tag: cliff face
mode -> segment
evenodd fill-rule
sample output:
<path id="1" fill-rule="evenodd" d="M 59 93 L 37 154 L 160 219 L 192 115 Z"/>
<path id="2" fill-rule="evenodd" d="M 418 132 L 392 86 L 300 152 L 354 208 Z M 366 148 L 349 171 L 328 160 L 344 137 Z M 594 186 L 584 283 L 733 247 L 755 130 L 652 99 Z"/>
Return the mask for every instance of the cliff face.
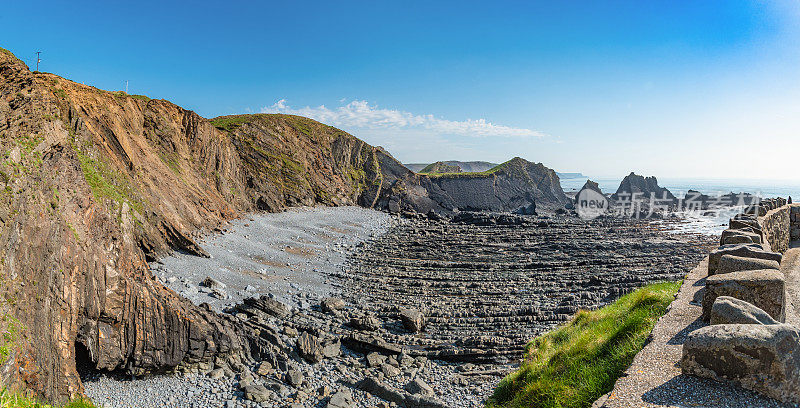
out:
<path id="1" fill-rule="evenodd" d="M 554 171 L 517 158 L 489 172 L 462 178 L 431 178 L 411 172 L 381 148 L 373 147 L 344 132 L 306 118 L 286 115 L 241 115 L 208 120 L 167 101 L 98 90 L 47 73 L 34 73 L 7 51 L 0 49 L 0 188 L 0 328 L 9 334 L 0 338 L 0 379 L 6 385 L 31 389 L 48 399 L 63 400 L 83 392 L 75 363 L 140 375 L 239 351 L 250 353 L 255 345 L 244 330 L 225 317 L 195 306 L 153 280 L 146 262 L 174 249 L 205 256 L 193 238 L 232 218 L 256 210 L 275 211 L 294 205 L 360 205 L 379 209 L 419 211 L 459 209 L 513 210 L 535 200 L 555 205 L 566 202 Z M 263 352 L 269 346 L 258 343 L 255 348 Z"/>
<path id="2" fill-rule="evenodd" d="M 477 173 L 449 174 L 438 176 L 430 175 L 430 196 L 443 207 L 449 209 L 472 210 L 513 211 L 535 204 L 538 209 L 554 209 L 561 208 L 570 201 L 562 191 L 558 177 L 554 171 L 539 163 L 532 163 L 517 157 L 485 172 Z"/>
<path id="3" fill-rule="evenodd" d="M 0 313 L 2 327 L 12 333 L 0 346 L 0 372 L 4 384 L 31 389 L 48 398 L 59 400 L 82 393 L 75 360 L 102 370 L 119 370 L 133 374 L 159 371 L 242 349 L 243 335 L 226 318 L 190 304 L 153 280 L 146 261 L 174 248 L 204 256 L 192 237 L 242 213 L 259 209 L 274 211 L 296 204 L 374 204 L 384 178 L 392 179 L 391 162 L 384 153 L 339 130 L 302 118 L 281 115 L 248 117 L 231 126 L 225 118 L 210 121 L 166 101 L 103 91 L 45 73 L 34 73 L 4 49 L 0 54 L 0 139 L 4 160 L 0 165 L 3 187 L 0 197 L 0 248 L 2 277 Z M 386 176 L 376 167 L 382 159 L 389 164 Z"/>

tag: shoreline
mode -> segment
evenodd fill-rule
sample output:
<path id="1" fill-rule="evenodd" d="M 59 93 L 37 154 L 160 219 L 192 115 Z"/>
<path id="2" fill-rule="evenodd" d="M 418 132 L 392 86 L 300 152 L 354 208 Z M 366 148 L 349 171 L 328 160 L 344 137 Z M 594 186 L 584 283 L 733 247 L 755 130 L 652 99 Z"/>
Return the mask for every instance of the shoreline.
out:
<path id="1" fill-rule="evenodd" d="M 515 263 L 529 264 L 532 258 L 546 262 L 532 270 L 533 281 L 516 274 L 506 277 L 534 290 L 536 280 L 549 280 L 547 272 L 557 265 L 567 266 L 586 257 L 632 278 L 648 267 L 635 259 L 645 259 L 637 251 L 653 251 L 665 257 L 676 248 L 691 248 L 680 241 L 692 235 L 669 234 L 665 227 L 616 221 L 604 227 L 628 237 L 622 241 L 623 250 L 605 244 L 602 235 L 585 235 L 586 222 L 565 218 L 511 216 L 530 222 L 524 226 L 482 226 L 400 219 L 381 212 L 355 207 L 309 207 L 268 214 L 257 214 L 234 221 L 225 233 L 209 235 L 198 242 L 212 257 L 200 258 L 178 253 L 152 264 L 157 278 L 181 295 L 192 285 L 199 290 L 186 292 L 195 304 L 207 302 L 218 312 L 246 298 L 264 294 L 287 305 L 291 318 L 267 319 L 281 342 L 293 349 L 299 331 L 311 330 L 320 340 L 365 335 L 387 340 L 389 346 L 408 350 L 403 353 L 375 366 L 349 345 L 341 348 L 341 357 L 327 358 L 314 365 L 294 358 L 285 369 L 298 371 L 302 379 L 296 387 L 286 384 L 284 374 L 274 370 L 266 376 L 255 375 L 256 381 L 268 389 L 269 405 L 261 405 L 245 400 L 240 380 L 258 370 L 258 365 L 245 367 L 241 375 L 224 364 L 186 373 L 127 380 L 103 374 L 85 380 L 87 395 L 105 406 L 148 406 L 191 406 L 201 398 L 228 407 L 251 407 L 293 403 L 300 407 L 325 407 L 325 394 L 348 390 L 356 407 L 379 406 L 382 400 L 348 386 L 366 378 L 375 378 L 387 387 L 401 391 L 418 378 L 447 406 L 480 407 L 502 377 L 514 368 L 520 346 L 566 319 L 578 308 L 606 304 L 599 299 L 585 298 L 568 286 L 563 287 L 572 303 L 541 303 L 542 311 L 530 316 L 541 316 L 522 325 L 531 327 L 506 340 L 481 340 L 481 330 L 504 328 L 503 319 L 492 318 L 483 323 L 475 317 L 456 317 L 460 311 L 477 310 L 478 304 L 457 306 L 460 299 L 485 299 L 488 295 L 468 292 L 482 286 L 468 285 L 459 290 L 468 290 L 452 298 L 451 289 L 436 295 L 437 287 L 421 285 L 427 278 L 410 276 L 406 284 L 391 281 L 430 261 L 417 249 L 424 248 L 427 241 L 456 251 L 437 255 L 448 259 L 471 251 L 455 243 L 478 238 L 487 254 L 506 254 L 506 260 L 476 260 L 505 265 L 513 270 Z M 414 287 L 432 291 L 425 298 L 457 300 L 452 306 L 423 310 L 429 322 L 424 332 L 412 336 L 400 326 L 396 307 L 415 306 L 414 295 L 393 289 Z M 506 349 L 498 358 L 446 362 L 439 359 L 477 348 Z M 332 295 L 342 296 L 347 306 L 333 314 L 319 311 L 320 300 Z M 372 315 L 381 323 L 377 331 L 354 331 L 349 320 Z M 378 253 L 396 260 L 407 258 L 408 267 L 387 262 L 376 267 L 366 260 L 383 260 Z M 199 284 L 208 276 L 225 285 L 216 292 Z M 449 271 L 433 269 L 425 274 L 461 281 Z M 540 242 L 519 253 L 507 242 Z M 459 328 L 462 321 L 472 321 L 486 327 L 473 334 L 470 324 Z M 526 307 L 540 302 L 522 297 L 511 303 Z M 393 301 L 390 306 L 372 297 L 382 291 Z M 240 270 L 250 270 L 260 264 L 268 273 L 242 274 Z M 663 258 L 662 268 L 688 256 L 689 251 L 668 262 Z M 457 344 L 450 352 L 436 345 Z M 454 233 L 456 240 L 448 244 L 441 241 Z M 550 307 L 561 308 L 558 314 L 549 315 Z M 234 317 L 248 319 L 236 311 Z M 456 329 L 442 330 L 452 323 Z M 368 284 L 373 278 L 378 286 Z M 481 266 L 473 274 L 485 270 Z"/>

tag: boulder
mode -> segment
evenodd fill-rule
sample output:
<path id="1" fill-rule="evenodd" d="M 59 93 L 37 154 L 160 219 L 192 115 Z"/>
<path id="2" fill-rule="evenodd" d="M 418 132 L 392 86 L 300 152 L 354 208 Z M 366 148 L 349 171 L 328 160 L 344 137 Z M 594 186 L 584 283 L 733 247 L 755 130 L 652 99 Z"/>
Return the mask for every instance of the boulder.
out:
<path id="1" fill-rule="evenodd" d="M 405 385 L 404 389 L 411 394 L 416 395 L 420 395 L 428 397 L 434 397 L 435 393 L 431 387 L 420 378 L 416 378 L 411 381 Z"/>
<path id="2" fill-rule="evenodd" d="M 298 388 L 302 385 L 304 378 L 303 373 L 295 369 L 291 369 L 287 371 L 285 379 L 286 383 L 293 387 Z"/>
<path id="3" fill-rule="evenodd" d="M 784 324 L 766 325 L 744 324 L 724 324 L 704 327 L 689 333 L 683 347 L 681 366 L 683 373 L 720 381 L 730 381 L 742 387 L 788 403 L 800 403 L 800 331 L 795 327 Z"/>
<path id="4" fill-rule="evenodd" d="M 736 255 L 723 255 L 719 261 L 718 267 L 715 274 L 722 274 L 726 273 L 750 270 L 771 269 L 779 270 L 780 266 L 778 262 L 774 260 L 735 256 Z"/>
<path id="5" fill-rule="evenodd" d="M 376 317 L 372 315 L 368 315 L 356 318 L 352 318 L 349 325 L 359 330 L 368 331 L 374 331 L 380 329 L 381 325 L 380 320 Z"/>
<path id="6" fill-rule="evenodd" d="M 263 313 L 278 318 L 283 319 L 289 316 L 291 312 L 288 306 L 281 302 L 264 295 L 258 298 L 246 298 L 241 304 L 236 305 L 235 309 L 240 312 L 246 313 L 250 315 L 258 315 Z"/>
<path id="7" fill-rule="evenodd" d="M 418 394 L 412 394 L 403 390 L 397 389 L 387 384 L 381 382 L 371 377 L 368 377 L 356 384 L 356 387 L 372 395 L 387 401 L 392 402 L 402 407 L 415 408 L 449 408 L 449 406 L 434 398 L 429 396 L 425 396 Z"/>
<path id="8" fill-rule="evenodd" d="M 225 284 L 211 277 L 207 277 L 199 284 L 202 286 L 212 289 L 216 289 L 221 290 L 225 288 L 226 286 Z"/>
<path id="9" fill-rule="evenodd" d="M 262 402 L 269 400 L 270 395 L 271 391 L 260 385 L 250 385 L 243 389 L 245 399 L 252 401 L 257 403 Z"/>
<path id="10" fill-rule="evenodd" d="M 258 366 L 256 370 L 256 374 L 260 376 L 266 376 L 272 373 L 273 371 L 273 367 L 271 363 L 267 361 L 262 361 Z"/>
<path id="11" fill-rule="evenodd" d="M 392 378 L 397 376 L 401 373 L 399 369 L 393 365 L 386 363 L 385 363 L 381 365 L 381 372 L 388 378 Z"/>
<path id="12" fill-rule="evenodd" d="M 714 302 L 710 314 L 710 325 L 727 324 L 763 324 L 767 325 L 779 323 L 763 310 L 747 302 L 728 296 L 718 296 Z"/>
<path id="13" fill-rule="evenodd" d="M 331 396 L 325 408 L 351 408 L 356 405 L 352 393 L 347 389 L 337 392 Z"/>
<path id="14" fill-rule="evenodd" d="M 400 313 L 400 317 L 402 321 L 404 327 L 409 331 L 413 333 L 421 332 L 424 328 L 425 324 L 425 320 L 424 316 L 421 312 L 416 309 L 401 309 Z"/>
<path id="15" fill-rule="evenodd" d="M 297 344 L 298 354 L 311 364 L 321 362 L 323 358 L 322 348 L 318 338 L 312 335 L 307 332 L 303 332 L 297 339 L 296 344 Z"/>
<path id="16" fill-rule="evenodd" d="M 717 297 L 727 296 L 748 302 L 766 312 L 776 320 L 782 322 L 784 318 L 785 292 L 785 283 L 784 276 L 780 271 L 772 270 L 754 270 L 727 273 L 719 275 L 709 276 L 706 281 L 702 307 L 702 316 L 704 321 L 709 321 L 713 305 Z"/>
<path id="17" fill-rule="evenodd" d="M 723 230 L 720 241 L 720 245 L 732 244 L 749 243 L 762 244 L 761 235 L 743 230 L 735 229 L 728 229 L 724 231 Z"/>
<path id="18" fill-rule="evenodd" d="M 708 270 L 710 275 L 715 275 L 720 259 L 723 255 L 732 255 L 744 257 L 773 260 L 780 263 L 782 256 L 780 253 L 776 253 L 763 250 L 763 247 L 759 244 L 727 244 L 721 246 L 709 254 Z"/>
<path id="19" fill-rule="evenodd" d="M 341 353 L 341 341 L 338 339 L 334 339 L 325 342 L 322 347 L 322 353 L 323 357 L 327 358 L 331 358 L 338 357 Z"/>
<path id="20" fill-rule="evenodd" d="M 372 352 L 366 355 L 367 366 L 371 367 L 376 367 L 381 365 L 386 361 L 387 357 L 383 355 L 376 352 Z"/>
<path id="21" fill-rule="evenodd" d="M 320 306 L 323 312 L 330 313 L 334 314 L 341 310 L 345 308 L 345 303 L 342 299 L 333 297 L 329 297 L 322 300 Z"/>

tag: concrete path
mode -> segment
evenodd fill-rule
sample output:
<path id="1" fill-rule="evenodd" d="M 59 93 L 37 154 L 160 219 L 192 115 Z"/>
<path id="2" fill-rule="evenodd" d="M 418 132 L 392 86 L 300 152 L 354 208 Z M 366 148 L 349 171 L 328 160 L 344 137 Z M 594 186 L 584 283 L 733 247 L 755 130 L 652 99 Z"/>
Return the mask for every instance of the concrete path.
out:
<path id="1" fill-rule="evenodd" d="M 621 408 L 628 407 L 756 407 L 763 408 L 788 406 L 735 386 L 681 374 L 679 363 L 682 355 L 682 345 L 688 333 L 705 325 L 700 318 L 701 311 L 699 290 L 704 287 L 704 281 L 707 276 L 707 258 L 688 274 L 675 300 L 671 305 L 666 315 L 659 320 L 654 328 L 649 342 L 641 352 L 637 354 L 632 364 L 615 385 L 614 390 L 596 402 L 593 407 Z M 798 253 L 786 252 L 792 262 L 797 261 Z"/>

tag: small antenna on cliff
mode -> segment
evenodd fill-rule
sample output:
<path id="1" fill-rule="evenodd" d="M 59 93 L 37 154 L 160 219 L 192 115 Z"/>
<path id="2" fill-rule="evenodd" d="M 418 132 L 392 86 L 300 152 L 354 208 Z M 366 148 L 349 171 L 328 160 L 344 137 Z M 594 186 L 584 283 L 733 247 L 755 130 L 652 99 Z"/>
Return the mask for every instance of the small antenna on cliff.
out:
<path id="1" fill-rule="evenodd" d="M 37 54 L 36 69 L 37 73 L 39 70 L 39 64 L 41 61 L 40 57 L 41 51 L 36 51 L 38 52 L 34 52 Z"/>
<path id="2" fill-rule="evenodd" d="M 126 80 L 125 87 L 125 93 L 128 94 L 128 80 Z"/>

